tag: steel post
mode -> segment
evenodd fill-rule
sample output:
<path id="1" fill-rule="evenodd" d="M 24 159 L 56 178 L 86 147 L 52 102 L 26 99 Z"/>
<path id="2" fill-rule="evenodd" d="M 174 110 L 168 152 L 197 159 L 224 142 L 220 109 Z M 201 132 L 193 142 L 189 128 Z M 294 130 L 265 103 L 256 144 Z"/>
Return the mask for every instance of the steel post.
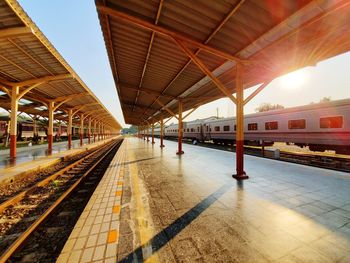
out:
<path id="1" fill-rule="evenodd" d="M 84 116 L 82 113 L 80 116 L 80 146 L 83 146 L 83 140 L 84 126 L 83 127 L 84 123 Z"/>
<path id="2" fill-rule="evenodd" d="M 92 122 L 91 118 L 91 116 L 88 120 L 88 142 L 90 145 L 91 141 L 91 137 L 90 139 L 91 135 L 91 120 Z"/>
<path id="3" fill-rule="evenodd" d="M 182 114 L 183 108 L 183 104 L 181 100 L 178 101 L 179 105 L 178 122 L 178 149 L 177 154 L 180 155 L 184 154 L 184 151 L 182 149 L 183 129 Z"/>
<path id="4" fill-rule="evenodd" d="M 149 125 L 146 126 L 147 128 L 146 134 L 147 138 L 147 142 L 151 141 L 149 139 Z"/>
<path id="5" fill-rule="evenodd" d="M 54 113 L 54 102 L 52 101 L 50 101 L 48 106 L 48 116 L 49 120 L 47 136 L 48 146 L 48 154 L 50 155 L 52 154 L 53 140 L 53 131 Z"/>
<path id="6" fill-rule="evenodd" d="M 164 146 L 163 142 L 164 130 L 164 124 L 163 117 L 161 117 L 160 124 L 160 147 L 163 148 Z"/>
<path id="7" fill-rule="evenodd" d="M 97 122 L 98 121 L 94 120 L 94 124 L 93 135 L 94 142 L 96 142 L 96 126 Z"/>
<path id="8" fill-rule="evenodd" d="M 250 178 L 246 174 L 244 170 L 244 94 L 242 78 L 242 68 L 241 64 L 237 63 L 236 68 L 236 101 L 237 99 L 236 106 L 236 174 L 232 176 L 238 180 L 244 180 Z"/>
<path id="9" fill-rule="evenodd" d="M 11 113 L 10 132 L 10 157 L 13 161 L 16 157 L 16 153 L 17 133 L 17 122 L 18 102 L 19 86 L 14 86 L 13 88 L 12 86 L 11 105 Z"/>
<path id="10" fill-rule="evenodd" d="M 68 149 L 71 149 L 72 147 L 72 131 L 73 115 L 73 110 L 71 109 L 69 109 L 68 114 L 68 126 L 67 130 L 68 140 Z"/>

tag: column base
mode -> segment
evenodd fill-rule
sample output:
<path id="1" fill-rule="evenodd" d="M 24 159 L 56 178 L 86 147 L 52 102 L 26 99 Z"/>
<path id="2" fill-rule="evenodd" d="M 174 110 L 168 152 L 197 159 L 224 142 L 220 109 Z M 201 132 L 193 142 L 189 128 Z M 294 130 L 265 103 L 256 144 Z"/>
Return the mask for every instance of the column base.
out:
<path id="1" fill-rule="evenodd" d="M 152 142 L 152 144 L 155 144 L 155 142 Z"/>
<path id="2" fill-rule="evenodd" d="M 160 145 L 161 148 L 165 147 L 165 145 Z"/>
<path id="3" fill-rule="evenodd" d="M 232 177 L 238 181 L 243 180 L 249 179 L 249 175 L 248 177 L 244 171 L 243 174 L 233 174 Z"/>
<path id="4" fill-rule="evenodd" d="M 180 155 L 184 154 L 184 151 L 179 151 L 175 154 Z"/>

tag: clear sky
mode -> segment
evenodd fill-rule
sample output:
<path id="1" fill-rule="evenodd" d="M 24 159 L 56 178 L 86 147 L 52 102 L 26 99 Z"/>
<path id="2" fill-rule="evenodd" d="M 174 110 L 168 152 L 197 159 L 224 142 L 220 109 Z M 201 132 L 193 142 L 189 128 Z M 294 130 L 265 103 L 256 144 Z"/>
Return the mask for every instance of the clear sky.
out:
<path id="1" fill-rule="evenodd" d="M 121 124 L 125 125 L 116 91 L 98 18 L 93 0 L 18 0 L 23 8 L 61 54 L 94 93 L 106 106 Z M 320 63 L 315 67 L 308 67 L 298 74 L 294 74 L 288 78 L 276 79 L 245 107 L 245 113 L 252 113 L 262 103 L 280 104 L 287 107 L 309 104 L 311 102 L 317 102 L 324 97 L 330 97 L 334 100 L 339 99 L 350 98 L 350 52 Z M 221 99 L 203 106 L 196 110 L 187 120 L 191 120 L 216 115 L 217 108 L 221 117 L 234 116 L 235 112 L 233 103 L 227 99 Z M 252 90 L 247 90 L 244 95 L 248 95 Z"/>

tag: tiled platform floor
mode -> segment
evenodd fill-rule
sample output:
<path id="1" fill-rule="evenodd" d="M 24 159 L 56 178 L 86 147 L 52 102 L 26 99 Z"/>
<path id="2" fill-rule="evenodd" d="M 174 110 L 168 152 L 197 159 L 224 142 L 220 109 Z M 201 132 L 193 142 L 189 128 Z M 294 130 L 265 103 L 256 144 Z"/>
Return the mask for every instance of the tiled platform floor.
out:
<path id="1" fill-rule="evenodd" d="M 97 146 L 111 140 L 113 138 L 111 138 L 101 141 L 97 141 L 94 143 L 89 144 L 85 144 L 81 147 L 77 147 L 73 149 L 68 150 L 59 152 L 60 153 L 55 153 L 49 156 L 45 156 L 39 157 L 34 160 L 30 160 L 30 158 L 25 162 L 21 162 L 17 164 L 17 163 L 9 167 L 0 168 L 0 182 L 5 180 L 9 180 L 23 173 L 28 173 L 26 172 L 34 171 L 39 168 L 47 167 L 59 161 L 63 157 L 75 154 Z"/>
<path id="2" fill-rule="evenodd" d="M 119 233 L 119 219 L 121 207 L 121 198 L 123 186 L 123 173 L 122 164 L 126 153 L 123 149 L 125 144 L 123 143 L 115 156 L 111 162 L 103 177 L 76 224 L 59 257 L 57 262 L 91 262 L 93 261 L 116 262 L 117 258 L 117 249 Z"/>
<path id="3" fill-rule="evenodd" d="M 155 145 L 136 138 L 131 138 L 124 141 L 125 159 L 120 167 L 123 171 L 123 190 L 120 219 L 119 237 L 116 255 L 118 261 L 179 262 L 350 262 L 350 174 L 248 156 L 245 157 L 245 169 L 250 178 L 239 185 L 231 176 L 235 169 L 235 154 L 191 145 L 184 145 L 185 155 L 176 156 L 176 142 L 165 141 L 166 147 L 161 151 L 158 139 Z M 104 242 L 108 241 L 106 236 Z"/>

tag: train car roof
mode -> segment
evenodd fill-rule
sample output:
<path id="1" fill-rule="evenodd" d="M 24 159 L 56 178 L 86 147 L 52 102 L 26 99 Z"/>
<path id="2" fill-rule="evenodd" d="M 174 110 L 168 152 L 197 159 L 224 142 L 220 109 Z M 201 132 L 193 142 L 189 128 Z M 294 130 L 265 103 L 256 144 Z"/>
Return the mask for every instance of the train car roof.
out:
<path id="1" fill-rule="evenodd" d="M 317 103 L 306 105 L 287 108 L 283 109 L 266 111 L 267 112 L 262 112 L 244 115 L 245 118 L 249 118 L 265 116 L 284 114 L 289 113 L 313 110 L 331 108 L 335 107 L 350 106 L 350 99 L 344 99 L 342 100 L 336 100 L 327 102 Z M 214 123 L 222 121 L 233 120 L 237 119 L 235 118 L 237 117 L 230 117 L 226 118 L 223 118 L 215 120 L 207 120 L 203 122 L 205 123 Z"/>

